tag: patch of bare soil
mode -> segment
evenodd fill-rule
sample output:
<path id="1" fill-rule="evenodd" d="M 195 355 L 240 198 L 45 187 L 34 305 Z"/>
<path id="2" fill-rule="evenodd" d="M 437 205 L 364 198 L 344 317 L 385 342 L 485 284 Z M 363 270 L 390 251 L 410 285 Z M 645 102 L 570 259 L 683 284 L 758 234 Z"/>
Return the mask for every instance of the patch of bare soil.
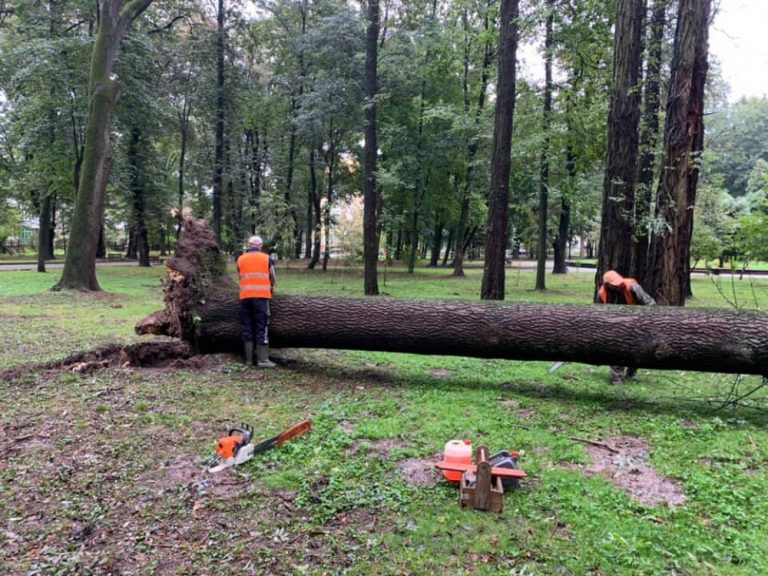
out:
<path id="1" fill-rule="evenodd" d="M 346 420 L 344 420 L 338 424 L 338 428 L 343 432 L 350 435 L 354 433 L 356 429 L 355 424 Z"/>
<path id="2" fill-rule="evenodd" d="M 586 467 L 580 467 L 587 476 L 601 475 L 610 479 L 613 484 L 629 493 L 632 498 L 641 503 L 652 506 L 666 505 L 677 506 L 685 502 L 686 496 L 676 480 L 663 476 L 650 466 L 649 449 L 648 443 L 643 439 L 631 436 L 619 436 L 600 441 L 605 447 L 598 445 L 589 445 L 587 449 L 592 463 Z"/>
<path id="3" fill-rule="evenodd" d="M 385 460 L 389 459 L 391 451 L 395 449 L 406 449 L 412 447 L 408 442 L 396 439 L 386 439 L 373 442 L 370 445 L 367 457 L 370 458 L 377 457 Z M 364 445 L 363 441 L 356 441 L 346 450 L 350 456 L 359 454 Z"/>
<path id="4" fill-rule="evenodd" d="M 371 448 L 371 453 L 387 460 L 391 451 L 395 449 L 405 449 L 410 447 L 410 444 L 404 441 L 395 439 L 387 439 L 374 442 Z"/>
<path id="5" fill-rule="evenodd" d="M 89 373 L 99 370 L 112 367 L 133 368 L 137 367 L 174 369 L 185 368 L 201 370 L 217 366 L 222 360 L 215 355 L 196 355 L 188 343 L 174 340 L 170 341 L 148 342 L 124 346 L 116 343 L 108 344 L 92 350 L 77 353 L 64 359 L 39 365 L 23 365 L 0 372 L 0 380 L 13 381 L 31 373 L 47 372 L 52 373 L 64 372 Z"/>
<path id="6" fill-rule="evenodd" d="M 424 487 L 433 486 L 441 481 L 441 476 L 434 468 L 434 463 L 440 459 L 440 454 L 430 459 L 411 458 L 397 462 L 397 467 L 407 484 L 418 487 Z"/>
<path id="7" fill-rule="evenodd" d="M 252 482 L 245 477 L 233 474 L 231 469 L 216 473 L 208 473 L 201 463 L 197 463 L 192 459 L 184 457 L 179 457 L 173 460 L 161 463 L 157 468 L 142 475 L 139 479 L 139 485 L 148 488 L 156 495 L 166 493 L 183 493 L 195 502 L 193 508 L 196 512 L 203 504 L 203 499 L 230 500 L 242 497 L 252 489 Z"/>
<path id="8" fill-rule="evenodd" d="M 430 370 L 430 374 L 433 376 L 440 378 L 448 378 L 452 376 L 453 372 L 449 370 L 441 368 L 436 369 Z"/>
<path id="9" fill-rule="evenodd" d="M 537 414 L 536 410 L 532 408 L 528 408 L 526 409 L 522 409 L 517 412 L 517 418 L 520 420 L 528 420 L 533 417 Z"/>

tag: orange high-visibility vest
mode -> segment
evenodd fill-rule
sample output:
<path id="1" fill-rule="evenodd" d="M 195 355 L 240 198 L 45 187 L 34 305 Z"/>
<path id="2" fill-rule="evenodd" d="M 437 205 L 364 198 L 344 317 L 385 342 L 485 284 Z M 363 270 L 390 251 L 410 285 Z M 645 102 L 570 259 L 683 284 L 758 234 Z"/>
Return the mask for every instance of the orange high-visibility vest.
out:
<path id="1" fill-rule="evenodd" d="M 239 257 L 237 262 L 239 273 L 240 299 L 253 298 L 262 298 L 271 299 L 272 295 L 272 291 L 270 279 L 270 259 L 268 254 L 261 252 L 247 252 Z"/>
<path id="2" fill-rule="evenodd" d="M 639 283 L 633 278 L 624 278 L 620 285 L 616 286 L 621 289 L 621 290 L 627 305 L 637 305 L 638 303 L 637 299 L 631 290 L 630 287 Z M 604 283 L 598 291 L 598 297 L 601 303 L 606 304 L 607 302 L 608 296 Z"/>

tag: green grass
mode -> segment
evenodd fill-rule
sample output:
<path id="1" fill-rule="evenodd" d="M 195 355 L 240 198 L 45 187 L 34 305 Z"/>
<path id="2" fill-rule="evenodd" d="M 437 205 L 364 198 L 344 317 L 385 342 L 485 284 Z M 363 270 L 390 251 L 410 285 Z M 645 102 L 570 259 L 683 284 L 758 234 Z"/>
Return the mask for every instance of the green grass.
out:
<path id="1" fill-rule="evenodd" d="M 0 555 L 1 574 L 103 574 L 112 571 L 143 574 L 763 574 L 768 571 L 768 499 L 764 495 L 768 471 L 768 429 L 763 392 L 753 402 L 762 409 L 714 409 L 735 385 L 734 376 L 641 370 L 638 384 L 609 387 L 607 368 L 570 364 L 549 375 L 547 363 L 376 353 L 285 350 L 285 366 L 272 371 L 245 370 L 237 357 L 219 356 L 200 366 L 160 369 L 109 368 L 88 374 L 34 372 L 15 382 L 0 382 L 0 513 L 8 542 Z M 58 276 L 9 271 L 0 275 L 0 315 L 5 326 L 0 368 L 38 362 L 109 341 L 136 341 L 131 328 L 140 317 L 161 307 L 160 268 L 100 267 L 99 278 L 108 295 L 48 292 Z M 411 486 L 396 467 L 403 458 L 431 459 L 450 438 L 469 439 L 492 449 L 525 449 L 522 465 L 530 477 L 518 491 L 507 494 L 502 515 L 459 510 L 453 485 Z M 650 444 L 650 465 L 680 482 L 688 501 L 675 508 L 642 505 L 601 476 L 586 477 L 578 468 L 589 462 L 586 446 L 570 438 L 602 440 L 621 435 L 639 436 Z M 316 424 L 312 434 L 282 446 L 222 477 L 210 479 L 198 467 L 227 426 L 249 421 L 262 439 L 310 415 Z M 481 269 L 471 268 L 464 279 L 451 279 L 445 269 L 420 269 L 415 276 L 390 267 L 380 278 L 380 290 L 397 298 L 478 299 Z M 547 276 L 547 293 L 533 292 L 533 271 L 507 270 L 508 301 L 587 303 L 593 290 L 593 275 Z M 340 267 L 324 273 L 278 267 L 278 292 L 361 297 L 361 270 Z M 750 307 L 768 307 L 767 281 L 736 281 L 717 288 L 708 278 L 695 278 L 693 306 L 731 307 L 722 294 Z M 737 384 L 743 391 L 760 382 L 750 376 Z M 391 442 L 389 453 L 381 452 L 381 442 Z"/>
<path id="2" fill-rule="evenodd" d="M 39 362 L 62 358 L 80 350 L 89 349 L 110 341 L 130 342 L 136 340 L 132 330 L 137 320 L 162 307 L 161 281 L 164 271 L 162 267 L 147 268 L 116 266 L 99 268 L 99 281 L 105 292 L 100 294 L 54 292 L 50 289 L 59 279 L 60 271 L 53 271 L 43 274 L 34 271 L 0 272 L 0 316 L 4 320 L 6 345 L 0 349 L 0 370 L 34 360 Z"/>

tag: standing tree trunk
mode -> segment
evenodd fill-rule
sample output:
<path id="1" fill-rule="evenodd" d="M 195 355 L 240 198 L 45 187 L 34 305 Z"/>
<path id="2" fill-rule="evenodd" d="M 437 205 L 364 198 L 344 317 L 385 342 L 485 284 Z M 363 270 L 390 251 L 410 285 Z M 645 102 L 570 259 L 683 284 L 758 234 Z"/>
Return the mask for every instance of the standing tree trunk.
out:
<path id="1" fill-rule="evenodd" d="M 364 221 L 363 225 L 364 247 L 364 294 L 379 295 L 377 271 L 379 235 L 378 230 L 379 205 L 377 171 L 378 136 L 377 131 L 377 102 L 378 86 L 377 71 L 379 20 L 379 0 L 368 0 L 367 11 L 366 51 L 365 68 L 365 112 L 364 135 L 365 139 L 364 160 Z"/>
<path id="2" fill-rule="evenodd" d="M 225 76 L 225 0 L 218 0 L 216 48 L 216 102 L 214 140 L 214 167 L 212 200 L 213 208 L 212 225 L 218 241 L 221 245 L 222 239 L 223 199 L 224 135 L 226 111 Z"/>
<path id="3" fill-rule="evenodd" d="M 433 232 L 432 244 L 430 256 L 429 267 L 437 267 L 438 262 L 442 245 L 443 233 L 445 223 L 444 223 L 442 214 L 436 214 L 436 220 Z"/>
<path id="4" fill-rule="evenodd" d="M 336 160 L 335 143 L 337 137 L 340 137 L 340 130 L 334 130 L 333 125 L 333 118 L 329 122 L 329 131 L 328 146 L 323 150 L 325 159 L 327 178 L 326 203 L 323 212 L 323 220 L 325 249 L 323 253 L 322 262 L 322 270 L 326 272 L 330 255 L 330 245 L 331 209 L 333 200 L 334 188 L 335 164 Z"/>
<path id="5" fill-rule="evenodd" d="M 258 201 L 261 190 L 261 169 L 262 163 L 260 153 L 260 133 L 258 128 L 247 129 L 246 135 L 248 155 L 250 160 L 249 171 L 249 191 L 247 204 L 248 206 L 248 230 L 250 234 L 255 234 L 255 217 L 258 205 Z"/>
<path id="6" fill-rule="evenodd" d="M 470 202 L 474 179 L 474 163 L 480 141 L 478 133 L 485 103 L 490 67 L 493 57 L 493 50 L 488 32 L 490 27 L 490 0 L 486 6 L 484 17 L 484 30 L 486 38 L 484 45 L 483 60 L 480 83 L 474 117 L 474 123 L 475 133 L 470 136 L 467 146 L 467 160 L 463 191 L 461 197 L 460 215 L 456 229 L 456 238 L 463 238 L 466 233 L 469 216 Z M 470 52 L 468 38 L 465 38 L 465 48 L 463 90 L 465 114 L 469 114 L 470 110 L 469 82 Z M 460 241 L 456 246 L 452 276 L 461 278 L 465 275 L 463 270 L 464 252 L 463 246 Z M 466 9 L 463 14 L 464 22 L 465 36 L 469 36 L 469 27 Z"/>
<path id="7" fill-rule="evenodd" d="M 187 143 L 189 132 L 189 120 L 191 113 L 191 105 L 185 96 L 182 107 L 178 114 L 180 133 L 180 152 L 178 170 L 179 170 L 178 181 L 178 191 L 177 193 L 179 214 L 183 212 L 184 198 L 184 185 L 185 163 Z M 177 241 L 181 230 L 180 221 L 175 232 Z"/>
<path id="8" fill-rule="evenodd" d="M 518 0 L 502 0 L 500 15 L 500 37 L 498 67 L 498 84 L 494 131 L 494 144 L 492 160 L 488 215 L 487 219 L 484 270 L 481 292 L 481 298 L 503 300 L 505 293 L 505 253 L 507 242 L 507 235 L 510 173 L 511 169 L 511 142 L 516 90 L 516 67 Z"/>
<path id="9" fill-rule="evenodd" d="M 447 266 L 448 260 L 451 253 L 452 248 L 454 245 L 454 240 L 455 236 L 452 229 L 448 231 L 448 238 L 446 242 L 445 250 L 442 261 L 441 266 L 443 267 Z"/>
<path id="10" fill-rule="evenodd" d="M 146 224 L 145 203 L 145 191 L 141 177 L 141 129 L 133 128 L 129 145 L 128 158 L 130 177 L 130 188 L 133 199 L 133 233 L 135 240 L 139 266 L 150 267 L 148 233 Z"/>
<path id="11" fill-rule="evenodd" d="M 708 65 L 708 31 L 711 0 L 680 0 L 665 124 L 665 159 L 661 173 L 657 196 L 656 219 L 667 223 L 666 232 L 655 233 L 651 242 L 651 261 L 648 286 L 651 294 L 660 304 L 684 306 L 686 277 L 689 272 L 690 244 L 693 227 L 693 214 L 704 135 L 703 113 L 704 89 Z"/>
<path id="12" fill-rule="evenodd" d="M 37 272 L 46 272 L 45 260 L 49 258 L 50 237 L 52 234 L 51 219 L 53 199 L 51 190 L 47 190 L 40 199 L 39 218 L 38 249 L 37 260 Z"/>
<path id="13" fill-rule="evenodd" d="M 117 100 L 119 89 L 113 74 L 114 61 L 121 42 L 129 25 L 151 4 L 153 0 L 101 0 L 99 26 L 92 53 L 89 81 L 89 109 L 84 148 L 82 169 L 73 213 L 65 263 L 61 278 L 53 290 L 75 289 L 96 291 L 100 290 L 96 275 L 95 261 L 103 221 L 107 184 L 112 161 L 110 138 L 111 119 Z"/>
<path id="14" fill-rule="evenodd" d="M 640 97 L 638 88 L 641 63 L 641 37 L 644 8 L 644 0 L 618 0 L 614 47 L 613 80 L 609 118 L 602 207 L 602 215 L 596 276 L 596 282 L 600 282 L 605 271 L 613 269 L 624 275 L 629 275 L 632 253 L 635 184 L 637 167 L 639 111 Z"/>
<path id="15" fill-rule="evenodd" d="M 547 216 L 549 181 L 549 153 L 552 98 L 552 62 L 553 58 L 552 49 L 553 40 L 552 35 L 554 16 L 554 0 L 547 0 L 547 16 L 545 30 L 545 80 L 542 129 L 544 140 L 542 146 L 540 166 L 540 176 L 538 222 L 537 270 L 536 274 L 535 290 L 540 291 L 546 290 L 545 282 L 547 247 Z"/>
<path id="16" fill-rule="evenodd" d="M 313 215 L 314 211 L 315 200 L 318 196 L 317 183 L 317 178 L 315 166 L 315 150 L 310 142 L 309 158 L 308 165 L 310 176 L 310 186 L 307 192 L 306 228 L 307 232 L 305 242 L 304 257 L 310 261 L 308 265 L 308 269 L 313 269 L 317 262 L 311 262 L 312 258 L 314 219 Z"/>
<path id="17" fill-rule="evenodd" d="M 643 124 L 640 136 L 640 157 L 638 169 L 635 227 L 631 273 L 643 286 L 647 286 L 649 238 L 649 219 L 653 188 L 654 167 L 659 129 L 659 119 L 662 52 L 666 12 L 668 0 L 655 0 L 650 22 L 650 28 L 646 53 L 646 70 L 644 88 Z"/>
<path id="18" fill-rule="evenodd" d="M 297 141 L 296 127 L 293 121 L 295 115 L 297 111 L 298 106 L 296 98 L 292 98 L 291 104 L 290 125 L 290 131 L 285 185 L 284 194 L 285 205 L 290 207 L 290 213 L 293 224 L 293 241 L 298 243 L 300 236 L 296 207 L 292 202 L 292 188 Z M 301 97 L 303 90 L 303 84 L 300 84 L 299 97 Z"/>
<path id="19" fill-rule="evenodd" d="M 570 223 L 570 213 L 571 209 L 570 202 L 575 185 L 576 177 L 576 158 L 571 144 L 566 147 L 566 164 L 567 184 L 561 194 L 561 205 L 559 217 L 558 230 L 554 243 L 554 257 L 553 274 L 567 274 L 567 268 L 566 260 L 569 256 L 566 252 L 566 245 L 568 244 Z M 570 121 L 568 130 L 571 131 Z"/>
<path id="20" fill-rule="evenodd" d="M 643 127 L 640 133 L 640 162 L 637 169 L 637 200 L 635 210 L 635 241 L 632 254 L 632 275 L 644 286 L 648 286 L 648 251 L 650 243 L 650 213 L 653 196 L 653 178 L 657 144 L 659 136 L 659 109 L 661 105 L 661 61 L 668 0 L 655 0 L 647 38 L 643 112 Z"/>
<path id="21" fill-rule="evenodd" d="M 561 203 L 557 234 L 553 244 L 554 257 L 553 274 L 567 274 L 566 260 L 570 255 L 566 250 L 570 251 L 570 229 L 571 201 L 575 194 L 576 180 L 576 156 L 574 152 L 574 143 L 577 137 L 572 119 L 574 113 L 574 98 L 579 90 L 579 80 L 581 76 L 575 69 L 571 76 L 571 88 L 566 94 L 566 102 L 565 106 L 567 131 L 566 136 L 566 161 L 565 165 L 567 177 L 566 185 L 562 187 L 561 196 Z"/>
<path id="22" fill-rule="evenodd" d="M 313 210 L 314 218 L 308 225 L 312 227 L 312 232 L 313 242 L 311 246 L 311 260 L 308 267 L 313 270 L 316 267 L 320 260 L 322 225 L 321 200 L 321 195 L 316 175 L 316 171 L 314 167 L 316 155 L 312 149 L 310 154 L 311 174 L 311 202 Z M 318 152 L 322 155 L 322 149 Z"/>

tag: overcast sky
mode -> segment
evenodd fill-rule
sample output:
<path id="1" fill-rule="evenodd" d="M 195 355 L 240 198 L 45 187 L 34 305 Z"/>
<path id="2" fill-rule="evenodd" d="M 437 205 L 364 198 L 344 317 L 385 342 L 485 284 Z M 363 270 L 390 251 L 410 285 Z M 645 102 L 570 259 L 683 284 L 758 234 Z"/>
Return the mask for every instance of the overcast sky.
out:
<path id="1" fill-rule="evenodd" d="M 710 31 L 710 51 L 721 63 L 722 75 L 731 88 L 730 101 L 752 96 L 759 97 L 768 95 L 768 0 L 720 0 L 720 6 Z"/>
<path id="2" fill-rule="evenodd" d="M 729 101 L 736 101 L 743 97 L 759 97 L 768 96 L 768 0 L 719 0 L 719 8 L 710 30 L 710 55 L 719 61 L 722 75 L 730 88 Z M 518 55 L 521 77 L 539 84 L 543 84 L 543 60 L 541 54 L 542 41 L 540 37 L 522 42 L 519 48 Z"/>

